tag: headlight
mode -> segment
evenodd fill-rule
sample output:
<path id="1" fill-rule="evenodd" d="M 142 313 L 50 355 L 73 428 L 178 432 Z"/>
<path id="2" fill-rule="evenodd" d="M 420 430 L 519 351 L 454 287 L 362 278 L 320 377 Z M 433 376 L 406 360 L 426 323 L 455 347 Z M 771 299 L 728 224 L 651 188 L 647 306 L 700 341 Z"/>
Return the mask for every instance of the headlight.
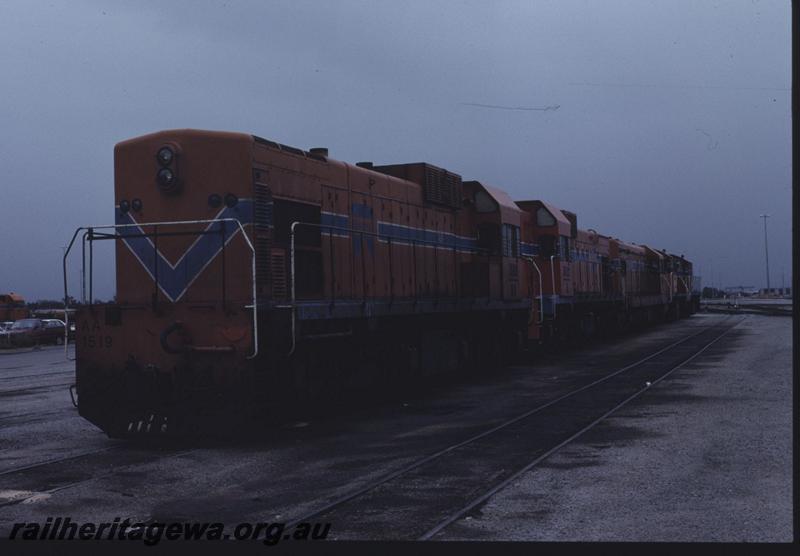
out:
<path id="1" fill-rule="evenodd" d="M 208 196 L 208 205 L 213 208 L 217 208 L 221 206 L 222 202 L 222 197 L 218 194 L 215 193 Z"/>
<path id="2" fill-rule="evenodd" d="M 119 208 L 122 213 L 127 213 L 130 209 L 130 203 L 126 200 L 121 200 L 119 204 Z"/>
<path id="3" fill-rule="evenodd" d="M 136 198 L 131 201 L 131 207 L 135 212 L 139 212 L 142 210 L 143 204 L 141 200 L 142 199 Z"/>
<path id="4" fill-rule="evenodd" d="M 167 168 L 163 168 L 157 173 L 158 184 L 165 188 L 170 188 L 174 185 L 175 181 L 175 177 L 174 173 L 171 169 Z"/>
<path id="5" fill-rule="evenodd" d="M 172 149 L 165 146 L 158 150 L 157 157 L 159 163 L 163 166 L 167 166 L 171 164 L 174 158 L 174 153 Z"/>
<path id="6" fill-rule="evenodd" d="M 231 208 L 235 207 L 238 203 L 238 199 L 237 196 L 231 193 L 229 193 L 225 195 L 225 203 L 227 207 Z"/>

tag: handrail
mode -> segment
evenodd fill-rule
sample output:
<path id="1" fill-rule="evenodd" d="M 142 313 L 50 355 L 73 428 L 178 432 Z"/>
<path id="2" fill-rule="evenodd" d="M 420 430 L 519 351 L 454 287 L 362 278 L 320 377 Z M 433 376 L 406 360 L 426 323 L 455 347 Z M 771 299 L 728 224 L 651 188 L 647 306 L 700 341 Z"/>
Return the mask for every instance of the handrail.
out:
<path id="1" fill-rule="evenodd" d="M 533 257 L 520 257 L 530 263 L 535 270 L 538 274 L 539 278 L 540 294 L 539 293 L 540 301 L 540 318 L 537 324 L 541 324 L 544 320 L 543 297 L 543 283 L 542 274 L 540 270 Z"/>
<path id="2" fill-rule="evenodd" d="M 555 255 L 551 255 L 550 259 L 551 267 L 551 276 L 553 295 L 553 319 L 555 322 L 556 316 L 556 312 L 557 302 L 555 298 L 556 294 L 556 288 L 554 267 L 554 263 Z"/>
<path id="3" fill-rule="evenodd" d="M 301 222 L 295 221 L 290 225 L 290 291 L 291 313 L 291 347 L 286 357 L 291 357 L 296 349 L 296 298 L 295 275 L 295 228 Z"/>
<path id="4" fill-rule="evenodd" d="M 687 293 L 691 294 L 692 291 L 686 280 L 679 274 L 676 274 L 677 278 L 683 283 Z"/>
<path id="5" fill-rule="evenodd" d="M 176 221 L 151 222 L 90 226 L 84 226 L 76 229 L 64 253 L 62 262 L 64 293 L 65 323 L 65 357 L 71 361 L 75 359 L 68 356 L 69 306 L 69 300 L 67 280 L 67 258 L 79 233 L 84 229 L 91 235 L 95 229 L 112 229 L 148 226 L 200 224 L 211 224 L 219 222 L 234 222 L 238 227 L 247 245 L 252 253 L 252 305 L 246 305 L 245 308 L 252 308 L 253 316 L 253 353 L 245 358 L 254 359 L 258 354 L 259 349 L 258 340 L 257 288 L 256 277 L 256 251 L 240 220 L 233 218 L 221 218 L 217 219 L 211 219 Z"/>
<path id="6" fill-rule="evenodd" d="M 669 272 L 669 277 L 662 273 L 660 276 L 663 281 L 667 282 L 668 287 L 667 292 L 667 302 L 671 304 L 673 297 L 673 273 Z"/>

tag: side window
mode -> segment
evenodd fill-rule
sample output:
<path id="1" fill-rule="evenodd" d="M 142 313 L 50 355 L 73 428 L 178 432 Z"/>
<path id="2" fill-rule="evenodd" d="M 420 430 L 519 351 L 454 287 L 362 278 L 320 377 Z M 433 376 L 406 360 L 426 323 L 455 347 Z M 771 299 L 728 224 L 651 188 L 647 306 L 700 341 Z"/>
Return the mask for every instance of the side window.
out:
<path id="1" fill-rule="evenodd" d="M 498 208 L 497 204 L 487 192 L 480 190 L 476 191 L 474 195 L 476 212 L 481 213 L 490 213 L 495 212 Z"/>
<path id="2" fill-rule="evenodd" d="M 503 224 L 502 237 L 502 252 L 504 257 L 518 257 L 519 253 L 519 227 L 508 224 Z"/>
<path id="3" fill-rule="evenodd" d="M 560 236 L 559 249 L 559 256 L 562 260 L 567 261 L 571 260 L 571 251 L 570 238 L 566 236 Z"/>
<path id="4" fill-rule="evenodd" d="M 517 226 L 513 226 L 512 248 L 513 252 L 513 257 L 519 257 L 520 251 L 521 251 L 520 246 L 520 228 Z"/>
<path id="5" fill-rule="evenodd" d="M 537 221 L 537 225 L 541 227 L 547 227 L 555 225 L 556 221 L 552 214 L 544 207 L 540 207 L 537 211 L 536 216 Z"/>

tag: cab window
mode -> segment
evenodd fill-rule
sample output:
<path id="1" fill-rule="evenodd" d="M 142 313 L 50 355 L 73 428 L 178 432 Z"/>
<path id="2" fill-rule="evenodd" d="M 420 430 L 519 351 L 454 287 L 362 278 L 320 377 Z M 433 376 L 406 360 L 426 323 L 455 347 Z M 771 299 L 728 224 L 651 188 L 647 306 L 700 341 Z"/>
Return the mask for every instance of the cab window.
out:
<path id="1" fill-rule="evenodd" d="M 541 207 L 536 211 L 537 225 L 541 227 L 547 227 L 555 225 L 556 221 L 552 214 L 544 207 Z"/>
<path id="2" fill-rule="evenodd" d="M 474 200 L 475 198 L 475 208 L 477 213 L 490 213 L 494 212 L 498 209 L 498 205 L 486 191 L 480 190 L 475 192 Z"/>

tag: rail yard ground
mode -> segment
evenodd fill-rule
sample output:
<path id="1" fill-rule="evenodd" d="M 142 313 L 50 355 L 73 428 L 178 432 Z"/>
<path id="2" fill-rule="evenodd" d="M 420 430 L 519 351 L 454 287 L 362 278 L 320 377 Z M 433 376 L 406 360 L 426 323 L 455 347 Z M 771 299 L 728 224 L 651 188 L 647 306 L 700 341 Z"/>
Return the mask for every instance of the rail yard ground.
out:
<path id="1" fill-rule="evenodd" d="M 539 355 L 535 360 L 433 388 L 424 394 L 395 398 L 298 422 L 273 423 L 236 440 L 154 445 L 111 440 L 77 415 L 67 390 L 74 378 L 74 364 L 64 360 L 63 347 L 0 353 L 0 538 L 7 538 L 15 522 L 44 522 L 50 516 L 69 516 L 72 521 L 102 523 L 118 518 L 145 523 L 194 522 L 330 522 L 330 539 L 388 539 L 583 541 L 606 540 L 659 541 L 792 541 L 792 321 L 788 318 L 703 313 L 607 343 L 596 343 L 571 352 Z"/>
<path id="2" fill-rule="evenodd" d="M 707 299 L 701 300 L 703 311 L 710 312 L 736 314 L 759 314 L 773 316 L 781 316 L 792 317 L 793 304 L 792 299 L 780 298 L 769 298 L 765 299 L 753 298 L 742 298 L 732 297 L 723 299 Z"/>

